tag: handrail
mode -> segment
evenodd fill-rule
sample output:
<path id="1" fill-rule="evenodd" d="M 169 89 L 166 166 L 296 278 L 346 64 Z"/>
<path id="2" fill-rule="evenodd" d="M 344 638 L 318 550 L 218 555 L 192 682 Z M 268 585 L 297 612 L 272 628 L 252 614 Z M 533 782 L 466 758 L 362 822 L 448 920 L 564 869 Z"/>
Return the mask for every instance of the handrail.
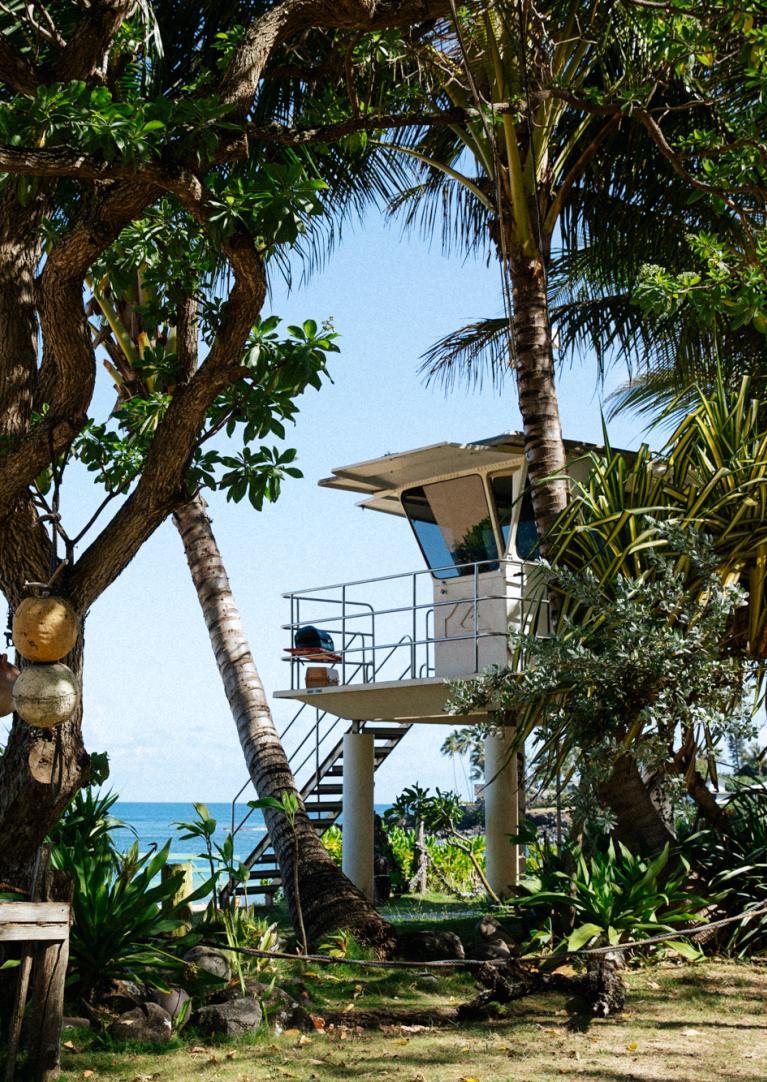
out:
<path id="1" fill-rule="evenodd" d="M 502 566 L 514 565 L 520 568 L 514 577 L 524 576 L 528 567 L 535 568 L 540 565 L 533 561 L 528 561 L 507 557 L 501 557 L 490 560 L 468 562 L 464 564 L 451 564 L 436 568 L 421 568 L 413 571 L 403 572 L 370 578 L 326 585 L 315 587 L 309 587 L 286 592 L 281 595 L 285 600 L 314 593 L 321 590 L 336 590 L 345 587 L 368 585 L 372 583 L 391 581 L 395 579 L 429 575 L 433 577 L 442 571 L 454 571 L 460 567 L 469 567 L 489 565 L 493 565 L 491 569 L 497 570 Z M 466 576 L 455 575 L 451 578 L 458 578 Z"/>

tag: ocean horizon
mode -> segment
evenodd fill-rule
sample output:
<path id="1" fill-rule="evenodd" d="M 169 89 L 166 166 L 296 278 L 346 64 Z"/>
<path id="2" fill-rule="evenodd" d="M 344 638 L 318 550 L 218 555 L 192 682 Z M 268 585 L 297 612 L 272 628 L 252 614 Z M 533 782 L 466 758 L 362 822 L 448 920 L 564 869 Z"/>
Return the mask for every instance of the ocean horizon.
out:
<path id="1" fill-rule="evenodd" d="M 190 822 L 197 817 L 192 801 L 177 802 L 169 801 L 137 802 L 118 800 L 112 808 L 112 816 L 126 825 L 112 831 L 119 850 L 127 850 L 134 841 L 138 841 L 139 850 L 142 854 L 153 848 L 160 849 L 170 840 L 169 863 L 192 863 L 195 871 L 195 885 L 203 882 L 209 875 L 201 839 L 182 839 L 183 830 L 174 825 L 183 822 Z M 249 810 L 246 802 L 235 804 L 234 837 L 234 852 L 238 860 L 245 860 L 267 831 L 261 809 L 252 810 L 246 821 L 242 823 Z M 232 802 L 204 802 L 212 819 L 216 819 L 215 841 L 221 844 L 232 831 Z M 376 804 L 375 809 L 381 815 L 391 804 Z"/>

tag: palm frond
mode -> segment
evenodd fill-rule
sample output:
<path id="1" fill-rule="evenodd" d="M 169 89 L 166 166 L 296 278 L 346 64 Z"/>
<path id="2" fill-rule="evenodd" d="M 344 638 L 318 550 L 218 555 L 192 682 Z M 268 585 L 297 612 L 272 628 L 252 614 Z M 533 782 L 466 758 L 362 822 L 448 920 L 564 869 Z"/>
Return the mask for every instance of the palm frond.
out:
<path id="1" fill-rule="evenodd" d="M 508 318 L 502 317 L 476 320 L 447 335 L 432 345 L 423 355 L 419 372 L 425 376 L 426 383 L 439 382 L 448 392 L 459 382 L 481 390 L 486 379 L 496 391 L 514 365 L 513 349 Z"/>

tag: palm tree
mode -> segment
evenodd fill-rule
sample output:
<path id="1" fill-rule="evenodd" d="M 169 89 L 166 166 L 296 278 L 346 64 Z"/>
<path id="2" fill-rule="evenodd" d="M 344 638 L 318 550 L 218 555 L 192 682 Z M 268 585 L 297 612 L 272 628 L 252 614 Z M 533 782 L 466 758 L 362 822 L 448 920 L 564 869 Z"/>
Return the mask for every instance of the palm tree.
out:
<path id="1" fill-rule="evenodd" d="M 689 187 L 676 176 L 641 125 L 632 123 L 620 103 L 630 98 L 629 87 L 650 116 L 684 100 L 684 86 L 668 69 L 661 84 L 652 78 L 654 59 L 629 8 L 596 0 L 553 0 L 538 6 L 523 0 L 496 0 L 488 5 L 465 5 L 431 37 L 410 46 L 423 90 L 436 108 L 462 111 L 464 119 L 405 132 L 383 145 L 387 155 L 404 154 L 412 161 L 417 180 L 396 195 L 390 209 L 403 215 L 404 224 L 432 236 L 441 218 L 444 247 L 496 256 L 503 272 L 506 315 L 477 321 L 438 341 L 425 356 L 424 371 L 451 383 L 461 371 L 471 380 L 481 380 L 486 362 L 495 381 L 510 369 L 515 373 L 538 531 L 544 535 L 565 506 L 564 457 L 555 382 L 552 329 L 555 323 L 561 350 L 594 349 L 601 366 L 618 356 L 692 357 L 712 344 L 711 328 L 693 327 L 679 318 L 648 320 L 631 301 L 642 265 L 662 257 L 672 266 L 679 266 L 686 233 L 702 214 L 689 204 Z M 737 226 L 730 215 L 710 206 L 704 213 L 730 232 Z M 680 107 L 678 125 L 689 122 Z"/>
<path id="2" fill-rule="evenodd" d="M 173 519 L 178 529 L 230 708 L 234 718 L 249 775 L 260 799 L 273 798 L 279 802 L 284 794 L 292 794 L 299 804 L 292 824 L 281 811 L 266 805 L 264 815 L 281 873 L 283 886 L 296 930 L 303 917 L 308 943 L 318 944 L 332 931 L 346 928 L 361 940 L 387 952 L 394 946 L 394 931 L 378 914 L 365 896 L 346 878 L 330 857 L 305 811 L 269 707 L 203 500 L 199 494 L 174 512 Z M 297 896 L 294 885 L 296 871 L 301 895 Z"/>
<path id="3" fill-rule="evenodd" d="M 237 729 L 249 775 L 260 800 L 265 800 L 264 814 L 281 873 L 284 890 L 296 930 L 303 924 L 309 944 L 319 944 L 328 933 L 343 928 L 385 953 L 395 945 L 395 934 L 366 898 L 343 874 L 325 849 L 307 815 L 278 734 L 202 496 L 197 494 L 173 511 L 173 521 L 179 532 L 225 692 Z M 92 283 L 94 315 L 99 316 L 93 333 L 109 355 L 108 367 L 115 381 L 120 407 L 155 391 L 158 366 L 142 367 L 142 359 L 169 351 L 177 367 L 195 369 L 198 344 L 197 301 L 190 295 L 178 305 L 178 326 L 154 327 L 144 314 L 151 308 L 151 286 L 138 272 L 135 289 L 118 294 L 110 279 Z M 270 803 L 279 804 L 286 795 L 294 800 L 298 809 L 291 822 Z"/>

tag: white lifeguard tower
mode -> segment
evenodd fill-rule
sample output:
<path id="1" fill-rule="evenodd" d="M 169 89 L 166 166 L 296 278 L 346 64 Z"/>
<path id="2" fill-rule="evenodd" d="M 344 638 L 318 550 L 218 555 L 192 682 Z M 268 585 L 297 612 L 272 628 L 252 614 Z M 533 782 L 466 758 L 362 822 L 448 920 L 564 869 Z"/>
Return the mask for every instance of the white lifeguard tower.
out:
<path id="1" fill-rule="evenodd" d="M 369 897 L 373 895 L 374 773 L 414 724 L 468 725 L 496 720 L 486 712 L 456 718 L 446 714 L 447 680 L 471 676 L 488 667 L 509 662 L 508 629 L 547 633 L 547 600 L 535 574 L 538 546 L 521 433 L 514 433 L 466 444 L 443 443 L 335 469 L 320 485 L 362 495 L 361 506 L 408 520 L 426 566 L 406 573 L 299 590 L 286 594 L 291 618 L 283 627 L 289 637 L 290 687 L 274 694 L 277 700 L 297 700 L 300 710 L 282 733 L 284 741 L 301 732 L 298 718 L 316 710 L 316 723 L 291 750 L 291 760 L 307 809 L 321 831 L 343 814 L 343 866 L 346 873 Z M 518 831 L 521 799 L 516 756 L 509 753 L 513 730 L 487 738 L 485 801 L 488 881 L 499 896 L 508 895 L 519 878 L 521 853 L 507 838 Z M 276 889 L 279 873 L 265 839 L 247 860 L 264 894 Z M 581 473 L 582 444 L 566 443 L 570 473 Z M 302 646 L 308 627 L 330 635 L 333 644 Z M 309 666 L 312 686 L 306 687 Z"/>

